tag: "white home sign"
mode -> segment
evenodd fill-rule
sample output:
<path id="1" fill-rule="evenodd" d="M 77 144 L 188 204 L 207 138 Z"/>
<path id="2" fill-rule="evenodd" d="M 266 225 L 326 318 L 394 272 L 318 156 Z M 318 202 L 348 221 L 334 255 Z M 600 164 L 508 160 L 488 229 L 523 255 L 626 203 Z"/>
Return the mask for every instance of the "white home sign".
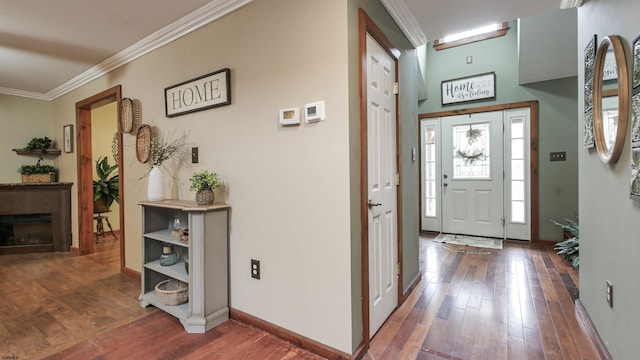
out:
<path id="1" fill-rule="evenodd" d="M 167 118 L 215 107 L 231 104 L 230 79 L 230 70 L 226 68 L 172 86 L 165 88 L 165 109 Z"/>
<path id="2" fill-rule="evenodd" d="M 442 87 L 441 91 L 442 105 L 454 103 L 473 101 L 483 99 L 495 99 L 495 72 L 483 74 L 451 80 L 442 81 L 441 85 Z"/>

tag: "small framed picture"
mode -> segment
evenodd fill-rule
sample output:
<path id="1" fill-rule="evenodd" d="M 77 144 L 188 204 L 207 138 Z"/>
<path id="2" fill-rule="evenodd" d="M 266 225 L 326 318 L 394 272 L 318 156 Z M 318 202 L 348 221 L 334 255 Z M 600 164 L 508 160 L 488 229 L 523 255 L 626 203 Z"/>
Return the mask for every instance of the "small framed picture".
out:
<path id="1" fill-rule="evenodd" d="M 635 89 L 640 87 L 640 35 L 633 40 L 632 58 L 632 85 L 635 94 L 636 90 Z"/>
<path id="2" fill-rule="evenodd" d="M 73 125 L 65 125 L 63 128 L 63 132 L 64 152 L 67 153 L 72 153 L 73 151 Z"/>

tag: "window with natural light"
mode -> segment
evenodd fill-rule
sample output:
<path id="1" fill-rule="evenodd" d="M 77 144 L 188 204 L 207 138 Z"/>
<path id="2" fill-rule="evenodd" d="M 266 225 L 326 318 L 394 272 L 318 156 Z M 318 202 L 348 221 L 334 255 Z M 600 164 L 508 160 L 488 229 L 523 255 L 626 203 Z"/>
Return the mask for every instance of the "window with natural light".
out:
<path id="1" fill-rule="evenodd" d="M 425 143 L 425 177 L 425 199 L 424 203 L 425 207 L 424 212 L 425 216 L 432 217 L 437 217 L 436 202 L 437 202 L 436 185 L 436 126 L 426 126 L 424 135 Z"/>
<path id="2" fill-rule="evenodd" d="M 437 50 L 441 50 L 474 42 L 488 39 L 505 35 L 509 28 L 508 23 L 506 22 L 500 23 L 492 24 L 466 31 L 446 36 L 442 38 L 438 39 L 434 42 L 434 48 Z"/>
<path id="3" fill-rule="evenodd" d="M 511 223 L 526 223 L 525 211 L 526 207 L 525 158 L 525 148 L 524 119 L 520 117 L 512 119 L 511 124 L 511 212 Z"/>

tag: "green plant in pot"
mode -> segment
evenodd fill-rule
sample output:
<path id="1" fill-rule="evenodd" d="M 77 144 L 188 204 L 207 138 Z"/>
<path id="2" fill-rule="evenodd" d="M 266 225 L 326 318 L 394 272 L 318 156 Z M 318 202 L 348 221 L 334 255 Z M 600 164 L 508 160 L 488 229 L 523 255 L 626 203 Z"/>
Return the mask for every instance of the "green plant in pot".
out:
<path id="1" fill-rule="evenodd" d="M 577 214 L 575 220 L 564 219 L 568 224 L 563 224 L 552 220 L 553 223 L 560 227 L 572 237 L 558 243 L 554 247 L 557 252 L 557 254 L 562 255 L 569 261 L 574 268 L 579 268 L 579 220 Z"/>
<path id="2" fill-rule="evenodd" d="M 219 178 L 217 173 L 213 173 L 207 170 L 203 170 L 194 173 L 190 179 L 191 183 L 190 191 L 196 191 L 196 203 L 199 205 L 208 205 L 213 204 L 215 198 L 213 190 L 220 186 Z"/>
<path id="3" fill-rule="evenodd" d="M 52 140 L 47 137 L 42 138 L 35 138 L 31 139 L 27 146 L 22 149 L 25 151 L 39 151 L 40 155 L 36 165 L 22 165 L 18 170 L 19 173 L 23 175 L 23 182 L 37 182 L 54 181 L 57 173 L 57 169 L 50 165 L 45 165 L 41 164 L 46 150 L 51 146 Z M 45 178 L 39 177 L 36 175 L 47 175 Z"/>
<path id="4" fill-rule="evenodd" d="M 114 175 L 113 172 L 117 170 L 118 166 L 116 165 L 109 165 L 107 157 L 99 157 L 96 161 L 96 169 L 97 179 L 93 180 L 94 213 L 104 212 L 108 211 L 113 202 L 119 202 L 119 176 L 117 172 Z"/>

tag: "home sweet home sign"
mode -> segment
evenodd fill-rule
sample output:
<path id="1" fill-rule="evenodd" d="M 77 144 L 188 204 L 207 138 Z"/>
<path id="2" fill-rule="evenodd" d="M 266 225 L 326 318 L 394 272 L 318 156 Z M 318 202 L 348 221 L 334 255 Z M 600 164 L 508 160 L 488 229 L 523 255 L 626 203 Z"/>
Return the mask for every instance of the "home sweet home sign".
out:
<path id="1" fill-rule="evenodd" d="M 230 73 L 230 69 L 226 68 L 165 88 L 165 111 L 167 117 L 172 117 L 197 111 L 231 104 Z"/>
<path id="2" fill-rule="evenodd" d="M 496 95 L 495 72 L 483 74 L 443 81 L 441 84 L 441 95 L 442 105 L 480 100 L 485 99 L 495 99 Z"/>

